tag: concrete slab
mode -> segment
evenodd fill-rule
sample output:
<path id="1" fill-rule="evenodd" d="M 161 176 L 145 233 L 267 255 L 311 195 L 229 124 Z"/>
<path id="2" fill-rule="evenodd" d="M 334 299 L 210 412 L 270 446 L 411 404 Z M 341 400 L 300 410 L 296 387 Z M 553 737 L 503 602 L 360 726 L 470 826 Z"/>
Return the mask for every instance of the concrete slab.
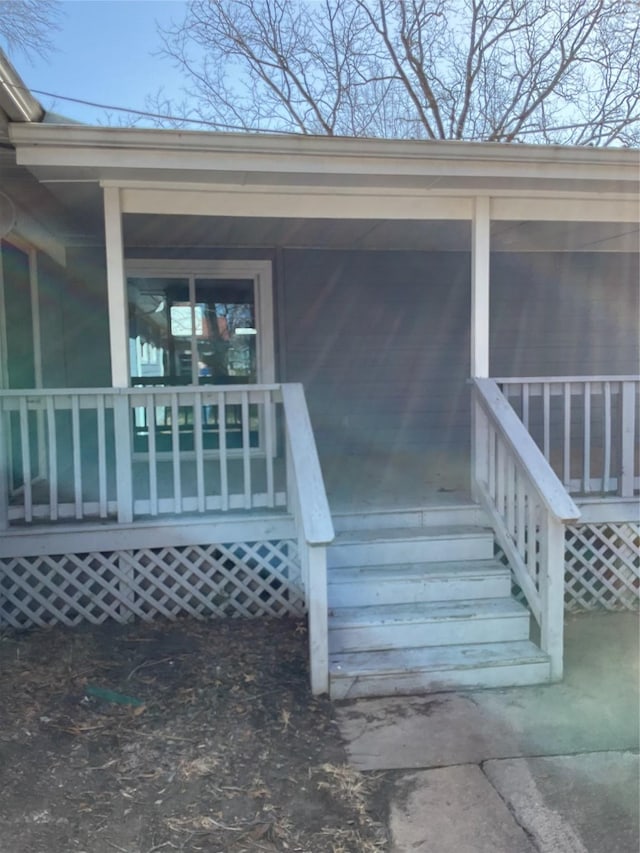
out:
<path id="1" fill-rule="evenodd" d="M 637 613 L 583 615 L 568 619 L 565 628 L 565 680 L 557 685 L 436 694 L 426 696 L 355 700 L 337 707 L 337 717 L 352 765 L 361 770 L 425 768 L 474 763 L 497 758 L 638 749 L 640 728 L 638 652 L 639 648 L 639 627 Z"/>
<path id="2" fill-rule="evenodd" d="M 390 826 L 393 853 L 519 853 L 534 853 L 535 849 L 479 767 L 468 765 L 404 774 L 397 779 L 393 789 L 390 812 Z"/>
<path id="3" fill-rule="evenodd" d="M 513 812 L 518 822 L 532 838 L 540 853 L 636 853 L 640 846 L 640 762 L 638 754 L 627 752 L 606 752 L 582 755 L 488 761 L 483 766 L 484 772 Z"/>

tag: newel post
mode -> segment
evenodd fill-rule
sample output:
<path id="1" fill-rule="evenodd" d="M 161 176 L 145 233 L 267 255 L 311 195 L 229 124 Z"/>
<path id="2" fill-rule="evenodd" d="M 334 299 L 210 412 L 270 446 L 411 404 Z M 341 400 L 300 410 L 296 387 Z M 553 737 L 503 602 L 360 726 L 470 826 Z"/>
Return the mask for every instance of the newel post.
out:
<path id="1" fill-rule="evenodd" d="M 480 402 L 478 393 L 474 384 L 472 384 L 471 391 L 471 489 L 474 500 L 478 503 L 479 499 L 477 483 L 489 483 L 488 473 L 489 455 L 489 422 Z"/>
<path id="2" fill-rule="evenodd" d="M 634 381 L 622 381 L 622 401 L 621 424 L 622 431 L 621 440 L 621 469 L 619 483 L 619 492 L 621 497 L 632 497 L 634 493 L 634 482 L 635 424 L 635 396 L 636 390 Z"/>
<path id="3" fill-rule="evenodd" d="M 565 564 L 565 525 L 547 511 L 541 519 L 540 541 L 539 590 L 541 607 L 540 638 L 540 647 L 549 655 L 551 663 L 551 681 L 560 681 L 563 676 L 564 610 Z"/>
<path id="4" fill-rule="evenodd" d="M 307 601 L 308 613 L 311 691 L 314 696 L 329 692 L 328 620 L 327 567 L 326 545 L 309 545 L 307 549 L 308 573 Z"/>

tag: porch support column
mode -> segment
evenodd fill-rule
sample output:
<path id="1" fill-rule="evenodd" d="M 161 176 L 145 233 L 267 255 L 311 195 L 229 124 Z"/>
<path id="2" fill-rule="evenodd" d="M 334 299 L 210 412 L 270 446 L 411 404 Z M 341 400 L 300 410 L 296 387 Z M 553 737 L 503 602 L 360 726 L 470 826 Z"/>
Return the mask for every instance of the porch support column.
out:
<path id="1" fill-rule="evenodd" d="M 490 197 L 476 197 L 474 201 L 474 211 L 472 225 L 472 259 L 471 330 L 471 377 L 489 378 L 489 279 L 490 257 Z"/>
<path id="2" fill-rule="evenodd" d="M 119 187 L 104 187 L 104 200 L 106 255 L 112 388 L 125 388 L 129 387 L 129 349 L 128 316 L 122 233 L 122 218 L 120 191 Z M 119 523 L 130 523 L 133 519 L 133 498 L 131 412 L 128 396 L 123 394 L 114 396 L 114 424 L 116 439 L 116 488 Z"/>
<path id="3" fill-rule="evenodd" d="M 104 187 L 105 234 L 110 346 L 112 387 L 129 387 L 129 357 L 128 314 L 124 265 L 120 192 L 119 187 Z"/>

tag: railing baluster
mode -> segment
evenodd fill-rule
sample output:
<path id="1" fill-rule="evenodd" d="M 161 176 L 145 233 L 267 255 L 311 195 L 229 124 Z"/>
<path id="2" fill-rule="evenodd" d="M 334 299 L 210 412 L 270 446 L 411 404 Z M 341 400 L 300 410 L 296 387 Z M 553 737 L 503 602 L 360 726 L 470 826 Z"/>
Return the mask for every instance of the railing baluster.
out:
<path id="1" fill-rule="evenodd" d="M 220 482 L 221 496 L 221 504 L 224 511 L 229 509 L 228 457 L 227 452 L 226 408 L 224 390 L 218 393 L 218 421 L 219 443 Z"/>
<path id="2" fill-rule="evenodd" d="M 263 412 L 265 443 L 266 480 L 267 498 L 267 506 L 271 508 L 275 506 L 274 467 L 274 458 L 275 454 L 274 439 L 274 415 L 272 397 L 272 392 L 266 390 L 263 395 L 264 401 Z"/>
<path id="3" fill-rule="evenodd" d="M 46 400 L 47 430 L 48 461 L 49 479 L 49 519 L 55 522 L 58 518 L 58 475 L 57 452 L 57 433 L 56 428 L 54 398 L 49 395 Z"/>
<path id="4" fill-rule="evenodd" d="M 591 460 L 590 456 L 591 446 L 591 382 L 585 382 L 583 388 L 583 414 L 584 418 L 583 441 L 583 488 L 585 493 L 591 492 Z"/>
<path id="5" fill-rule="evenodd" d="M 108 512 L 107 475 L 106 452 L 106 411 L 104 394 L 98 394 L 96 404 L 97 429 L 98 449 L 98 481 L 99 503 L 99 514 L 101 518 L 107 518 Z"/>
<path id="6" fill-rule="evenodd" d="M 22 468 L 25 521 L 29 523 L 33 519 L 32 471 L 30 445 L 29 437 L 27 397 L 20 397 L 19 406 L 20 432 L 21 440 L 21 454 Z"/>
<path id="7" fill-rule="evenodd" d="M 133 487 L 131 426 L 133 410 L 131 404 L 131 398 L 127 394 L 116 389 L 113 397 L 114 415 L 116 466 L 116 481 L 118 516 L 119 523 L 127 524 L 133 520 Z"/>
<path id="8" fill-rule="evenodd" d="M 72 427 L 73 465 L 74 501 L 76 519 L 82 519 L 83 515 L 82 472 L 81 445 L 80 429 L 79 406 L 79 398 L 77 394 L 73 394 L 71 398 Z"/>
<path id="9" fill-rule="evenodd" d="M 146 399 L 146 417 L 148 441 L 148 465 L 149 487 L 149 501 L 150 513 L 153 517 L 158 515 L 158 494 L 157 471 L 156 428 L 155 398 L 153 393 L 148 393 Z"/>
<path id="10" fill-rule="evenodd" d="M 611 395 L 611 384 L 608 380 L 603 383 L 604 406 L 603 404 L 603 441 L 604 445 L 603 450 L 602 485 L 602 493 L 608 491 L 609 485 L 611 466 L 611 426 L 612 418 Z"/>
<path id="11" fill-rule="evenodd" d="M 506 457 L 504 444 L 500 436 L 497 436 L 496 469 L 496 488 L 495 503 L 501 515 L 504 515 L 505 509 L 505 461 Z"/>
<path id="12" fill-rule="evenodd" d="M 550 460 L 550 383 L 546 382 L 543 385 L 543 452 L 545 459 Z"/>
<path id="13" fill-rule="evenodd" d="M 529 574 L 537 587 L 537 504 L 532 492 L 528 490 L 527 497 L 526 520 L 527 537 L 525 562 Z"/>
<path id="14" fill-rule="evenodd" d="M 529 385 L 523 382 L 522 389 L 522 420 L 525 427 L 529 432 Z"/>
<path id="15" fill-rule="evenodd" d="M 247 392 L 243 391 L 241 395 L 242 447 L 243 469 L 244 505 L 246 509 L 250 509 L 252 505 L 251 482 L 250 438 L 249 409 Z"/>
<path id="16" fill-rule="evenodd" d="M 172 392 L 170 396 L 171 412 L 171 436 L 172 456 L 173 478 L 174 510 L 176 514 L 182 514 L 182 486 L 181 463 L 178 396 L 177 392 Z"/>
<path id="17" fill-rule="evenodd" d="M 527 496 L 523 477 L 517 472 L 517 510 L 516 533 L 516 541 L 519 554 L 525 554 L 526 538 Z"/>
<path id="18" fill-rule="evenodd" d="M 201 392 L 193 391 L 193 420 L 196 475 L 197 501 L 197 511 L 204 514 L 206 508 L 205 495 L 204 468 L 203 427 L 202 414 L 202 403 Z"/>
<path id="19" fill-rule="evenodd" d="M 509 454 L 506 458 L 506 522 L 509 533 L 513 536 L 516 529 L 515 515 L 516 511 L 515 502 L 515 463 L 513 457 Z"/>
<path id="20" fill-rule="evenodd" d="M 564 431 L 563 436 L 563 483 L 567 489 L 570 488 L 571 480 L 571 385 L 568 381 L 563 384 L 563 427 Z"/>
<path id="21" fill-rule="evenodd" d="M 621 448 L 621 465 L 619 489 L 621 497 L 632 497 L 634 493 L 635 465 L 635 455 L 637 451 L 635 438 L 636 428 L 635 422 L 636 414 L 636 382 L 622 381 L 622 394 L 621 417 L 622 425 Z"/>
<path id="22" fill-rule="evenodd" d="M 488 491 L 491 497 L 495 500 L 496 490 L 496 445 L 497 437 L 495 429 L 489 424 L 488 433 L 489 437 L 488 456 Z"/>

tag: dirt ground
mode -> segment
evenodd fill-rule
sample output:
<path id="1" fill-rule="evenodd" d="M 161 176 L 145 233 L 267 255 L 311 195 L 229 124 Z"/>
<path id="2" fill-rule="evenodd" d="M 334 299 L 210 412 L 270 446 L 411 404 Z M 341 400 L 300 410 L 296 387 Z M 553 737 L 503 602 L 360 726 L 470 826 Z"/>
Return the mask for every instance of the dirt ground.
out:
<path id="1" fill-rule="evenodd" d="M 0 853 L 113 853 L 283 851 L 310 853 L 372 853 L 388 850 L 381 777 L 359 774 L 348 768 L 330 702 L 309 696 L 305 623 L 291 620 L 219 621 L 205 623 L 186 620 L 177 622 L 94 627 L 81 630 L 52 629 L 0 634 Z"/>

